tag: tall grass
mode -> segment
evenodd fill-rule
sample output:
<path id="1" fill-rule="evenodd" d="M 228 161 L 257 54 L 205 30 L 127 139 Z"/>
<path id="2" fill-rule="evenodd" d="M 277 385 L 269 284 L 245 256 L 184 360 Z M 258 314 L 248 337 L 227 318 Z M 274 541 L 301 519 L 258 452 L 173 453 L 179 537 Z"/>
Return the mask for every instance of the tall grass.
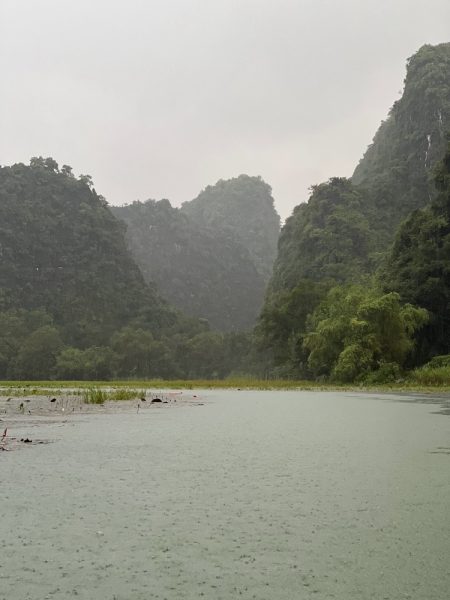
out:
<path id="1" fill-rule="evenodd" d="M 94 387 L 83 390 L 82 396 L 84 404 L 104 404 L 104 402 L 108 400 L 108 395 L 107 391 L 97 387 Z"/>
<path id="2" fill-rule="evenodd" d="M 108 399 L 114 401 L 124 401 L 136 399 L 143 397 L 145 397 L 145 390 L 141 390 L 126 388 L 116 388 L 118 389 L 111 390 L 108 395 Z"/>
<path id="3" fill-rule="evenodd" d="M 415 370 L 410 375 L 411 380 L 420 385 L 427 386 L 446 387 L 450 386 L 450 366 L 433 367 L 433 366 L 426 365 Z"/>

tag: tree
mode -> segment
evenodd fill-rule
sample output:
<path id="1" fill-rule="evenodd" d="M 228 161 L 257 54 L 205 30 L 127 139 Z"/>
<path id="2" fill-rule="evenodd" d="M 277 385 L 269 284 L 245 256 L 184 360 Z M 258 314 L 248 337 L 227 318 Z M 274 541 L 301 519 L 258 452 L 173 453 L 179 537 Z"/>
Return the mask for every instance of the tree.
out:
<path id="1" fill-rule="evenodd" d="M 10 377 L 19 379 L 40 380 L 51 378 L 57 357 L 63 345 L 59 332 L 54 326 L 47 325 L 36 330 L 25 339 L 19 350 L 15 359 L 10 366 Z"/>
<path id="2" fill-rule="evenodd" d="M 291 291 L 281 291 L 271 295 L 266 302 L 262 311 L 255 331 L 257 345 L 262 350 L 269 350 L 273 353 L 274 363 L 278 368 L 283 367 L 286 374 L 304 377 L 308 375 L 306 366 L 307 356 L 303 346 L 303 341 L 307 328 L 307 320 L 327 292 L 329 284 L 302 279 Z"/>
<path id="3" fill-rule="evenodd" d="M 119 374 L 128 377 L 163 377 L 171 375 L 174 371 L 173 358 L 170 348 L 170 344 L 155 339 L 151 333 L 140 328 L 127 327 L 113 335 L 111 342 L 111 346 L 117 354 L 119 363 Z"/>
<path id="4" fill-rule="evenodd" d="M 0 377 L 5 379 L 9 370 L 9 365 L 13 362 L 27 337 L 35 330 L 47 325 L 51 325 L 52 321 L 51 317 L 42 310 L 28 311 L 21 309 L 12 309 L 0 313 Z"/>
<path id="5" fill-rule="evenodd" d="M 384 294 L 376 289 L 369 289 L 358 286 L 339 286 L 331 289 L 326 298 L 319 306 L 310 320 L 310 333 L 305 337 L 304 346 L 309 351 L 308 364 L 316 376 L 330 376 L 338 381 L 350 382 L 363 377 L 389 363 L 401 368 L 414 345 L 413 336 L 415 331 L 427 323 L 428 315 L 426 310 L 414 307 L 410 304 L 402 305 L 398 294 L 393 292 Z"/>

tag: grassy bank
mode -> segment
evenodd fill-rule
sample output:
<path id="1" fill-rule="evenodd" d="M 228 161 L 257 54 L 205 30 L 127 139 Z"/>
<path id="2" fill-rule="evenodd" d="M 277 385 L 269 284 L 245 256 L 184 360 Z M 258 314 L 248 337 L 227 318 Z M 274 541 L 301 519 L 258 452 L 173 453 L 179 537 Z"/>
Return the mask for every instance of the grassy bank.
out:
<path id="1" fill-rule="evenodd" d="M 143 380 L 99 381 L 0 381 L 0 394 L 5 395 L 26 395 L 55 394 L 70 391 L 74 394 L 80 394 L 87 398 L 91 397 L 100 391 L 108 391 L 108 399 L 122 400 L 134 398 L 148 390 L 153 391 L 168 389 L 174 390 L 211 389 L 262 390 L 286 390 L 347 391 L 400 392 L 404 391 L 432 393 L 437 392 L 450 392 L 450 379 L 447 374 L 440 372 L 438 377 L 436 373 L 414 371 L 409 379 L 397 383 L 370 385 L 323 383 L 309 381 L 291 380 L 264 380 L 248 378 L 237 378 L 222 380 Z"/>

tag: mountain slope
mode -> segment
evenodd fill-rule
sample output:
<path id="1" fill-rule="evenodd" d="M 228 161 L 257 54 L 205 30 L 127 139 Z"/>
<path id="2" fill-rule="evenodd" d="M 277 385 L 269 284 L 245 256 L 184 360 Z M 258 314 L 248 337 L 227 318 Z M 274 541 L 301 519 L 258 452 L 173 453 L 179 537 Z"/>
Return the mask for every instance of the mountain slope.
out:
<path id="1" fill-rule="evenodd" d="M 420 333 L 418 346 L 420 350 L 418 359 L 425 359 L 437 354 L 446 354 L 450 352 L 450 144 L 444 159 L 436 172 L 436 186 L 438 193 L 429 206 L 425 209 L 414 211 L 399 229 L 392 249 L 389 253 L 381 271 L 380 280 L 385 289 L 398 291 L 403 301 L 420 305 L 429 311 L 430 321 Z"/>
<path id="2" fill-rule="evenodd" d="M 332 178 L 329 182 L 315 186 L 308 203 L 298 205 L 294 210 L 292 216 L 287 219 L 281 233 L 278 248 L 278 256 L 274 266 L 273 275 L 269 290 L 274 291 L 294 288 L 301 279 L 345 281 L 360 278 L 369 267 L 370 262 L 369 255 L 374 243 L 368 221 L 363 212 L 364 197 L 349 180 L 342 178 Z"/>
<path id="3" fill-rule="evenodd" d="M 450 127 L 450 43 L 435 46 L 425 45 L 408 60 L 403 95 L 391 108 L 388 118 L 383 122 L 366 152 L 356 168 L 352 178 L 353 183 L 368 190 L 367 213 L 371 222 L 381 235 L 383 243 L 390 242 L 398 225 L 412 211 L 423 206 L 430 201 L 435 193 L 432 175 L 433 168 L 443 157 L 446 146 L 446 134 Z"/>
<path id="4" fill-rule="evenodd" d="M 313 188 L 309 201 L 296 207 L 281 231 L 278 255 L 256 331 L 261 348 L 272 353 L 277 372 L 303 377 L 311 375 L 308 342 L 315 326 L 314 316 L 326 303 L 339 316 L 342 312 L 340 303 L 349 290 L 358 288 L 364 296 L 379 295 L 379 288 L 397 293 L 399 299 L 417 304 L 429 310 L 432 318 L 429 324 L 422 323 L 416 332 L 417 346 L 407 360 L 419 364 L 435 353 L 448 351 L 448 311 L 447 224 L 435 208 L 423 210 L 428 205 L 435 206 L 437 193 L 433 180 L 434 167 L 444 156 L 446 145 L 446 133 L 450 128 L 450 44 L 422 47 L 408 62 L 403 96 L 393 107 L 355 171 L 351 180 L 336 178 Z M 398 227 L 412 213 L 395 242 L 394 249 L 375 288 L 371 287 L 372 277 L 389 252 Z M 400 363 L 382 368 L 383 354 L 378 364 L 383 376 L 398 377 Z M 325 319 L 322 324 L 327 334 L 320 339 L 326 352 L 334 345 L 328 329 L 329 322 Z M 361 357 L 359 350 L 349 348 L 346 358 L 353 368 Z M 364 328 L 350 301 L 352 325 Z M 283 325 L 280 335 L 273 335 L 274 328 L 280 321 Z M 349 325 L 338 319 L 342 332 L 346 334 Z M 329 300 L 323 300 L 324 288 L 329 288 Z"/>
<path id="5" fill-rule="evenodd" d="M 275 290 L 294 287 L 299 279 L 306 277 L 316 280 L 332 279 L 338 282 L 357 281 L 366 273 L 372 272 L 393 239 L 397 227 L 413 210 L 424 207 L 435 195 L 432 173 L 434 166 L 444 155 L 446 144 L 446 132 L 450 127 L 450 43 L 436 46 L 423 46 L 408 62 L 403 96 L 391 109 L 388 119 L 382 124 L 369 148 L 355 170 L 351 181 L 344 184 L 342 179 L 332 178 L 329 182 L 314 187 L 309 201 L 296 207 L 281 232 L 279 248 L 270 289 Z M 336 182 L 341 182 L 339 192 Z"/>
<path id="6" fill-rule="evenodd" d="M 265 285 L 263 277 L 257 270 L 248 251 L 230 231 L 199 225 L 183 212 L 171 206 L 168 200 L 155 201 L 151 200 L 144 203 L 138 202 L 122 207 L 111 207 L 112 212 L 127 224 L 127 240 L 134 257 L 147 281 L 154 281 L 165 298 L 189 315 L 206 319 L 215 328 L 225 331 L 248 329 L 253 325 L 262 303 Z"/>
<path id="7" fill-rule="evenodd" d="M 0 168 L 0 295 L 1 309 L 16 308 L 32 309 L 43 308 L 53 317 L 55 324 L 64 328 L 65 339 L 78 346 L 102 343 L 107 340 L 113 331 L 139 316 L 155 328 L 175 318 L 166 305 L 144 281 L 126 246 L 123 226 L 109 211 L 105 201 L 91 189 L 87 178 L 75 179 L 67 166 L 60 170 L 53 159 L 32 159 L 30 167 L 21 164 Z"/>
<path id="8" fill-rule="evenodd" d="M 194 200 L 183 203 L 181 211 L 199 225 L 218 231 L 231 232 L 248 251 L 252 260 L 258 271 L 266 280 L 270 277 L 274 260 L 276 256 L 280 224 L 280 219 L 275 209 L 270 186 L 259 177 L 251 177 L 247 175 L 242 175 L 229 180 L 220 180 L 215 186 L 209 186 L 198 195 Z"/>

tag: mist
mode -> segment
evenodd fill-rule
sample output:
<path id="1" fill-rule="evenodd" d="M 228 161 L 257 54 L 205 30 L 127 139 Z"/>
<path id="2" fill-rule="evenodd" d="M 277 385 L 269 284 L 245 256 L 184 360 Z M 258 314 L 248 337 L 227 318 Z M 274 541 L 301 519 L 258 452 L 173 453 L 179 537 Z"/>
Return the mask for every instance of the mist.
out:
<path id="1" fill-rule="evenodd" d="M 3 0 L 0 5 L 0 55 L 2 78 L 0 125 L 0 164 L 26 162 L 34 155 L 52 156 L 61 164 L 70 164 L 76 173 L 92 174 L 96 188 L 113 206 L 150 198 L 169 198 L 175 206 L 195 197 L 206 185 L 244 173 L 261 176 L 272 186 L 277 210 L 285 218 L 296 204 L 307 200 L 309 187 L 335 175 L 349 176 L 399 93 L 406 59 L 423 44 L 444 42 L 449 35 L 450 6 L 447 0 L 415 1 L 300 0 L 247 0 L 219 2 L 192 0 L 116 2 Z"/>

